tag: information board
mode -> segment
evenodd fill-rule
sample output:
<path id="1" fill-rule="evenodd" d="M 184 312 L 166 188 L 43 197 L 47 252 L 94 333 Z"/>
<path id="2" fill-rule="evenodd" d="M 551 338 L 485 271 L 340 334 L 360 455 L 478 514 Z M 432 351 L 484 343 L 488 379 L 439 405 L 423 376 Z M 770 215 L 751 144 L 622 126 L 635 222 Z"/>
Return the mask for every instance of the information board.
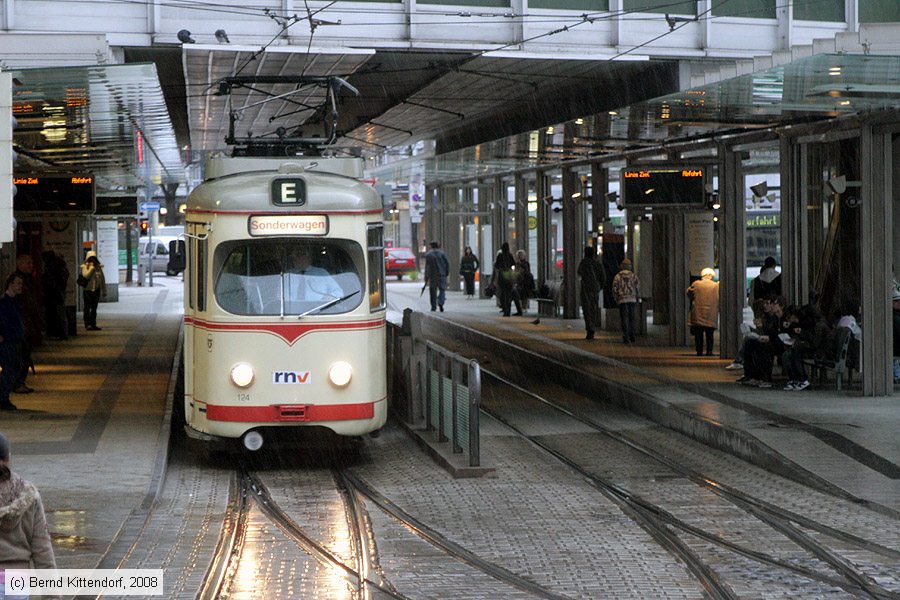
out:
<path id="1" fill-rule="evenodd" d="M 703 205 L 705 197 L 705 170 L 701 167 L 673 167 L 669 168 L 639 169 L 625 169 L 621 171 L 620 187 L 622 191 L 623 204 L 626 208 L 651 207 L 662 207 Z"/>

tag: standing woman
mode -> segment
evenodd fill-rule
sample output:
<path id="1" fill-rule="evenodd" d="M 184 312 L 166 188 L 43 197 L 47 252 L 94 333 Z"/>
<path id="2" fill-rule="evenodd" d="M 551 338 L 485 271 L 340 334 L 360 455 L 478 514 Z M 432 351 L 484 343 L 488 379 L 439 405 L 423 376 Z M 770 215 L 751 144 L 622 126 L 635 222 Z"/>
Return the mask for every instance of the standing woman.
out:
<path id="1" fill-rule="evenodd" d="M 34 485 L 10 470 L 10 448 L 6 437 L 0 432 L 0 570 L 11 569 L 55 569 L 56 565 L 49 532 L 40 495 Z"/>
<path id="2" fill-rule="evenodd" d="M 95 252 L 91 251 L 87 255 L 85 262 L 81 264 L 81 275 L 86 281 L 83 287 L 84 309 L 84 319 L 86 330 L 97 331 L 102 329 L 96 325 L 97 313 L 97 309 L 101 296 L 106 296 L 106 286 L 103 271 L 103 266 L 97 258 Z"/>
<path id="3" fill-rule="evenodd" d="M 479 267 L 479 262 L 477 258 L 474 254 L 470 246 L 466 246 L 462 258 L 461 256 L 459 273 L 464 279 L 465 294 L 468 300 L 474 296 L 474 288 L 475 274 Z"/>
<path id="4" fill-rule="evenodd" d="M 687 290 L 687 295 L 692 302 L 689 320 L 691 331 L 695 339 L 695 348 L 697 356 L 701 356 L 703 352 L 703 339 L 705 336 L 706 346 L 706 356 L 713 356 L 713 334 L 717 326 L 719 299 L 719 284 L 713 280 L 716 272 L 710 268 L 704 268 L 701 272 L 701 278 L 693 283 Z"/>
<path id="5" fill-rule="evenodd" d="M 0 367 L 2 371 L 0 375 L 0 410 L 16 410 L 17 408 L 10 400 L 10 395 L 19 372 L 20 362 L 20 354 L 19 349 L 25 334 L 20 305 L 17 297 L 21 294 L 24 288 L 24 282 L 20 273 L 14 272 L 6 280 L 3 294 L 0 298 Z"/>

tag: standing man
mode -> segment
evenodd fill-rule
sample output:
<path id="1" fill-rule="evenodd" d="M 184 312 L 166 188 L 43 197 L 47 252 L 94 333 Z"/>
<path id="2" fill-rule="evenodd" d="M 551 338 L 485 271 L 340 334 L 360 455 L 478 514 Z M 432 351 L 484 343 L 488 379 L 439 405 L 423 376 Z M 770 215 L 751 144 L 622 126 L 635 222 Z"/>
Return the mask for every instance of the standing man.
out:
<path id="1" fill-rule="evenodd" d="M 20 366 L 13 390 L 17 393 L 30 393 L 34 391 L 26 382 L 29 370 L 35 371 L 32 355 L 33 349 L 42 345 L 43 341 L 43 323 L 42 292 L 39 288 L 41 283 L 34 275 L 34 266 L 32 256 L 27 253 L 20 253 L 17 257 L 16 262 L 17 268 L 15 272 L 22 278 L 23 288 L 18 300 L 24 325 L 24 336 L 20 343 L 19 354 Z"/>
<path id="2" fill-rule="evenodd" d="M 578 266 L 578 273 L 581 279 L 581 301 L 586 331 L 586 340 L 594 339 L 596 327 L 598 327 L 600 322 L 599 296 L 605 280 L 605 272 L 602 265 L 597 259 L 596 249 L 587 245 L 584 249 L 584 256 Z"/>
<path id="3" fill-rule="evenodd" d="M 639 294 L 639 279 L 632 269 L 632 262 L 626 258 L 620 264 L 620 270 L 614 278 L 612 283 L 614 299 L 619 308 L 623 338 L 623 342 L 627 344 L 635 342 L 635 319 L 636 305 Z"/>
<path id="4" fill-rule="evenodd" d="M 24 286 L 23 280 L 19 272 L 14 272 L 6 279 L 4 292 L 0 298 L 0 366 L 3 370 L 0 374 L 0 410 L 16 410 L 16 406 L 10 401 L 10 393 L 13 389 L 18 372 L 20 361 L 19 352 L 24 335 L 24 328 L 18 296 L 22 293 Z"/>
<path id="5" fill-rule="evenodd" d="M 449 274 L 449 261 L 447 256 L 440 248 L 440 244 L 437 240 L 430 243 L 431 249 L 425 254 L 425 281 L 429 288 L 429 295 L 432 313 L 439 308 L 440 312 L 444 312 L 445 295 L 447 284 L 447 278 Z"/>
<path id="6" fill-rule="evenodd" d="M 514 269 L 515 263 L 515 259 L 510 250 L 508 242 L 503 242 L 495 260 L 493 276 L 497 286 L 499 299 L 504 318 L 511 316 L 511 306 L 514 299 L 513 295 L 515 280 L 515 274 Z M 516 301 L 517 315 L 522 315 L 521 306 L 517 298 Z"/>

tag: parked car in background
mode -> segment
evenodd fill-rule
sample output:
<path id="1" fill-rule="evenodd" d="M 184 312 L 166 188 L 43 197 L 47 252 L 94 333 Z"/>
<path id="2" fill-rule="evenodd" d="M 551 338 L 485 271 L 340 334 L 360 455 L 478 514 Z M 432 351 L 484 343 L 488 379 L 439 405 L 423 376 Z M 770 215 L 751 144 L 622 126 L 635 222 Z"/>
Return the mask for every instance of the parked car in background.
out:
<path id="1" fill-rule="evenodd" d="M 170 242 L 177 241 L 178 238 L 172 237 L 161 237 L 154 236 L 151 241 L 147 238 L 141 238 L 139 244 L 139 264 L 147 266 L 152 259 L 153 272 L 163 272 L 169 275 L 178 275 L 183 269 L 183 265 L 180 270 L 171 268 L 169 264 L 170 260 Z"/>
<path id="2" fill-rule="evenodd" d="M 404 274 L 410 274 L 418 271 L 415 254 L 408 248 L 392 247 L 384 249 L 385 272 L 387 276 L 396 275 L 398 280 L 402 280 Z"/>

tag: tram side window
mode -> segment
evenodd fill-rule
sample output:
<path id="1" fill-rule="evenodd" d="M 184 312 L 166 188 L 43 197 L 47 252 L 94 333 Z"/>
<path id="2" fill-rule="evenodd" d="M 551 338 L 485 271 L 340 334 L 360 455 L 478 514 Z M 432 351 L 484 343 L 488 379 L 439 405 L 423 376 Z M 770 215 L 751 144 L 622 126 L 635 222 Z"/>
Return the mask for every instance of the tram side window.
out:
<path id="1" fill-rule="evenodd" d="M 334 314 L 349 312 L 360 304 L 362 291 L 361 270 L 363 255 L 358 243 L 348 240 L 294 239 L 238 240 L 220 245 L 215 252 L 213 269 L 215 274 L 214 294 L 217 302 L 227 312 L 243 315 L 279 315 Z"/>
<path id="2" fill-rule="evenodd" d="M 369 304 L 370 310 L 385 309 L 385 296 L 384 292 L 385 276 L 384 271 L 383 224 L 368 224 L 367 235 L 368 273 Z"/>
<path id="3" fill-rule="evenodd" d="M 198 241 L 198 249 L 196 266 L 197 305 L 198 311 L 206 311 L 206 268 L 208 252 L 208 241 L 205 239 Z"/>

